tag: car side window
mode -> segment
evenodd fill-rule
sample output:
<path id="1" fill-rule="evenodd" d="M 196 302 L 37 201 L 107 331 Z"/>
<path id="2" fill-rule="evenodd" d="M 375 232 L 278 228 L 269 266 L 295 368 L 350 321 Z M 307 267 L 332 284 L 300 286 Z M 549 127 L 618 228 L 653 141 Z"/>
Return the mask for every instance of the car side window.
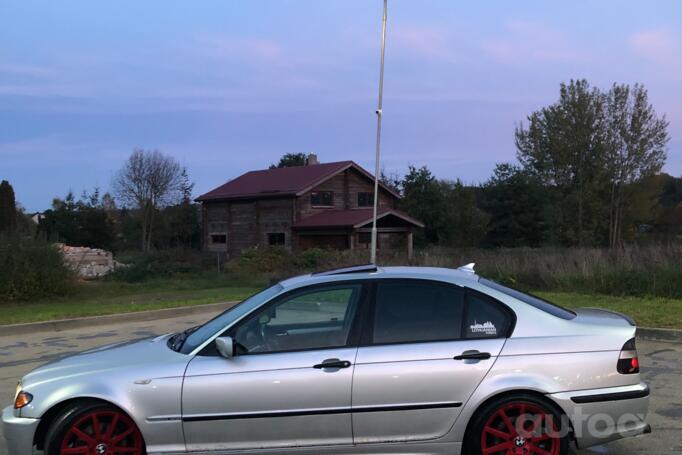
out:
<path id="1" fill-rule="evenodd" d="M 394 281 L 379 282 L 377 286 L 374 315 L 373 344 L 422 342 L 460 339 L 461 333 L 464 291 L 457 286 L 427 281 L 413 280 L 400 280 Z"/>
<path id="2" fill-rule="evenodd" d="M 467 305 L 463 331 L 463 338 L 471 339 L 490 338 L 501 338 L 507 336 L 512 323 L 512 319 L 508 311 L 500 304 L 487 297 L 472 291 L 467 291 L 466 296 Z"/>
<path id="3" fill-rule="evenodd" d="M 347 344 L 350 331 L 360 299 L 362 284 L 347 284 L 304 290 L 288 296 L 252 316 L 237 328 L 234 336 L 238 354 L 269 353 L 302 350 L 341 347 Z"/>

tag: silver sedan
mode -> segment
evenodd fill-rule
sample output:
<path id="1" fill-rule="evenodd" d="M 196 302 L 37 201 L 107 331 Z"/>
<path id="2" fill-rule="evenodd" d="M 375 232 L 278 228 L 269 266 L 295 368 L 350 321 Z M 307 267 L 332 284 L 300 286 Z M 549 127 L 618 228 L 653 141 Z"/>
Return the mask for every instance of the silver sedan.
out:
<path id="1" fill-rule="evenodd" d="M 471 265 L 457 269 L 361 266 L 293 278 L 269 287 L 201 326 L 147 340 L 101 347 L 42 366 L 25 376 L 18 385 L 14 404 L 3 411 L 4 432 L 12 455 L 29 455 L 40 449 L 48 455 L 129 455 L 181 453 L 321 453 L 526 454 L 565 455 L 570 443 L 582 448 L 651 431 L 645 421 L 650 391 L 640 378 L 633 321 L 622 315 L 598 309 L 568 310 L 478 276 Z"/>

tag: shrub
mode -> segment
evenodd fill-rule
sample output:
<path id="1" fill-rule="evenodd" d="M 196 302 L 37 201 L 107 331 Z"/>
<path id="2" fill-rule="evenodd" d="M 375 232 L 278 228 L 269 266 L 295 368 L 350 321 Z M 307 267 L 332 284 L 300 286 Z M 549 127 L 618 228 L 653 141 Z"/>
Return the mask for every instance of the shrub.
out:
<path id="1" fill-rule="evenodd" d="M 112 280 L 132 283 L 136 283 L 159 278 L 177 278 L 199 274 L 202 270 L 202 256 L 198 253 L 190 250 L 180 249 L 174 249 L 144 254 L 138 253 L 130 253 L 118 255 L 115 259 L 122 264 L 108 278 Z"/>
<path id="2" fill-rule="evenodd" d="M 0 301 L 21 301 L 65 295 L 73 289 L 75 275 L 66 265 L 60 252 L 48 242 L 18 236 L 0 237 Z"/>

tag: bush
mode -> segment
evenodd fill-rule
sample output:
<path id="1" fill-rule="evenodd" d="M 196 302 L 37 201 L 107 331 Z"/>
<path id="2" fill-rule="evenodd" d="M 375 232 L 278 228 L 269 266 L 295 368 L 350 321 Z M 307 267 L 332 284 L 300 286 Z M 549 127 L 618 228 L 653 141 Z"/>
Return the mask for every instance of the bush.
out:
<path id="1" fill-rule="evenodd" d="M 45 241 L 16 236 L 0 238 L 0 301 L 12 302 L 51 297 L 64 295 L 70 292 L 73 288 L 75 278 L 74 274 L 66 265 L 60 252 L 49 243 Z"/>
<path id="2" fill-rule="evenodd" d="M 410 265 L 454 268 L 475 261 L 478 274 L 526 291 L 555 291 L 603 294 L 622 296 L 652 296 L 670 298 L 682 298 L 682 245 L 661 245 L 656 246 L 632 246 L 620 249 L 576 248 L 510 248 L 488 249 L 460 249 L 441 247 L 432 247 L 415 251 L 414 257 L 409 260 L 403 251 L 379 251 L 379 264 L 386 266 L 395 265 Z M 311 249 L 300 252 L 290 252 L 282 248 L 252 248 L 230 263 L 231 270 L 253 275 L 265 275 L 270 278 L 280 278 L 314 271 L 367 263 L 369 254 L 367 250 L 341 251 L 322 249 Z"/>
<path id="3" fill-rule="evenodd" d="M 117 268 L 113 273 L 109 275 L 108 279 L 130 283 L 138 283 L 152 279 L 165 278 L 181 278 L 185 276 L 192 276 L 202 272 L 202 256 L 198 253 L 190 250 L 178 249 L 143 254 L 139 253 L 130 253 L 118 255 L 115 259 L 123 265 Z"/>

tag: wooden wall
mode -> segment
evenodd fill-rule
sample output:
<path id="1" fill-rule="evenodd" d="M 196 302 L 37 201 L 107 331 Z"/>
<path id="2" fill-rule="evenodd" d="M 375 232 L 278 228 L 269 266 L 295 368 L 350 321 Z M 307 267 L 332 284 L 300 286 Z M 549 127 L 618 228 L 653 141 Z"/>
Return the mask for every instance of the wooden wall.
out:
<path id="1" fill-rule="evenodd" d="M 358 208 L 357 194 L 360 192 L 373 192 L 374 188 L 373 181 L 369 180 L 363 175 L 353 169 L 349 169 L 344 172 L 330 179 L 297 198 L 296 203 L 296 221 L 331 208 L 317 208 L 311 206 L 310 193 L 318 191 L 332 191 L 334 194 L 334 204 L 333 209 L 349 209 Z M 379 193 L 379 206 L 395 208 L 396 202 L 396 198 L 380 188 Z"/>

